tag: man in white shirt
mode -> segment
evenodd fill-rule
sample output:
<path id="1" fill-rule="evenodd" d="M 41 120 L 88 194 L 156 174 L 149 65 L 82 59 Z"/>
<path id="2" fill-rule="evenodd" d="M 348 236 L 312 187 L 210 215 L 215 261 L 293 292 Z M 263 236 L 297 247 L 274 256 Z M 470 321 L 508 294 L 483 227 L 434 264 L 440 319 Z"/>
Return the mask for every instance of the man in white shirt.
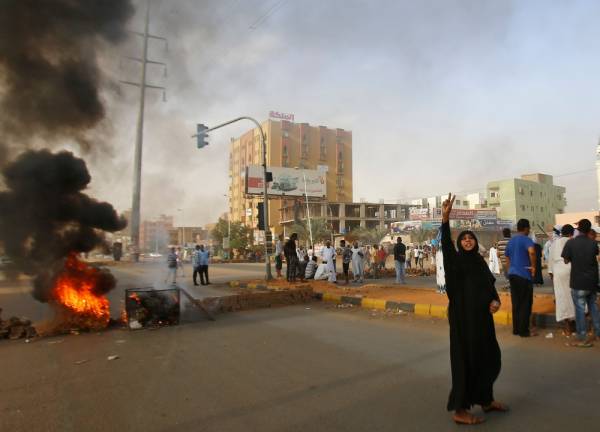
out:
<path id="1" fill-rule="evenodd" d="M 324 263 L 326 263 L 329 273 L 329 277 L 328 281 L 333 283 L 337 283 L 336 278 L 336 273 L 334 265 L 334 258 L 336 254 L 336 250 L 331 246 L 331 242 L 328 240 L 325 247 L 322 251 L 322 259 Z"/>

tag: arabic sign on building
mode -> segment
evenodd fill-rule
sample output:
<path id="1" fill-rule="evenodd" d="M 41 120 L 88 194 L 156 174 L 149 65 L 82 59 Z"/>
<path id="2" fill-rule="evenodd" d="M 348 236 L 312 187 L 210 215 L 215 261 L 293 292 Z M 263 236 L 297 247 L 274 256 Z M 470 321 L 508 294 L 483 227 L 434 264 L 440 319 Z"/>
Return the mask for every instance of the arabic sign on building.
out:
<path id="1" fill-rule="evenodd" d="M 281 167 L 269 167 L 268 171 L 272 172 L 273 177 L 273 181 L 269 183 L 267 192 L 269 195 L 304 196 L 305 190 L 304 175 L 306 179 L 306 196 L 324 198 L 326 194 L 326 177 L 325 173 L 315 170 L 305 170 Z M 246 170 L 246 194 L 259 195 L 263 195 L 263 170 L 262 166 L 256 165 L 249 165 Z"/>
<path id="2" fill-rule="evenodd" d="M 287 113 L 283 113 L 276 111 L 270 111 L 269 113 L 269 117 L 271 118 L 293 122 L 294 122 L 294 114 Z"/>
<path id="3" fill-rule="evenodd" d="M 452 209 L 450 216 L 450 220 L 497 220 L 497 214 L 495 209 Z M 432 212 L 432 218 L 436 219 L 440 219 L 442 215 L 442 211 L 441 208 L 434 208 Z"/>
<path id="4" fill-rule="evenodd" d="M 409 210 L 410 219 L 413 220 L 421 220 L 428 219 L 429 217 L 429 209 L 427 208 L 419 208 L 411 207 Z"/>

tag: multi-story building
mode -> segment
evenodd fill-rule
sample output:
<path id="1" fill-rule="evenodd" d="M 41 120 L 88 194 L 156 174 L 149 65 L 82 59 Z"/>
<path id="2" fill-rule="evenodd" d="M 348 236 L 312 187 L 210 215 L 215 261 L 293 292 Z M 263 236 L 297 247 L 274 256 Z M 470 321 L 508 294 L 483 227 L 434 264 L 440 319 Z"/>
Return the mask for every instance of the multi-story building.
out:
<path id="1" fill-rule="evenodd" d="M 541 227 L 547 231 L 554 223 L 555 215 L 563 213 L 566 205 L 565 188 L 553 184 L 553 177 L 545 174 L 536 173 L 524 175 L 519 178 L 508 179 L 489 182 L 487 186 L 487 201 L 488 207 L 493 207 L 497 209 L 498 218 L 515 222 L 519 219 L 527 218 L 534 227 Z"/>
<path id="2" fill-rule="evenodd" d="M 326 200 L 332 202 L 352 202 L 353 196 L 352 173 L 352 132 L 341 129 L 333 129 L 322 126 L 312 126 L 306 123 L 295 123 L 284 120 L 273 120 L 269 119 L 261 124 L 266 136 L 267 146 L 267 166 L 312 169 L 320 170 L 326 172 Z M 230 144 L 230 171 L 229 210 L 232 221 L 238 221 L 252 227 L 257 226 L 257 205 L 263 198 L 245 195 L 245 170 L 248 165 L 262 165 L 262 154 L 259 129 L 255 128 L 232 140 Z M 275 233 L 282 232 L 281 220 L 282 208 L 290 205 L 299 198 L 269 198 L 269 225 Z"/>
<path id="3" fill-rule="evenodd" d="M 155 252 L 163 251 L 169 245 L 170 239 L 169 233 L 172 228 L 173 230 L 173 216 L 162 215 L 157 219 L 152 221 L 144 220 L 140 227 L 140 240 L 141 250 L 145 252 L 152 251 L 157 251 Z"/>
<path id="4" fill-rule="evenodd" d="M 332 202 L 310 203 L 309 210 L 311 218 L 322 218 L 327 220 L 334 235 L 347 233 L 358 227 L 370 229 L 377 228 L 390 228 L 390 223 L 408 220 L 410 208 L 415 206 L 408 204 L 391 204 L 362 202 L 358 203 Z M 283 208 L 281 218 L 283 226 L 290 227 L 298 220 L 305 221 L 307 213 L 306 205 L 298 200 L 289 206 Z"/>

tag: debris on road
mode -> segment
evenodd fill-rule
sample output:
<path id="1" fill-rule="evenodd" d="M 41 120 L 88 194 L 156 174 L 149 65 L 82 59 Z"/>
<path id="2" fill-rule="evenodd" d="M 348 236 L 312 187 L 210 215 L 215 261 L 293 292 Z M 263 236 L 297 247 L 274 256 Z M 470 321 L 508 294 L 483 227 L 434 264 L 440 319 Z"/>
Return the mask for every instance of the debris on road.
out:
<path id="1" fill-rule="evenodd" d="M 114 360 L 121 358 L 117 355 L 111 355 L 107 357 L 107 360 L 111 361 Z"/>
<path id="2" fill-rule="evenodd" d="M 552 332 L 551 332 L 547 334 L 546 334 L 545 338 L 548 339 L 552 339 L 554 336 Z"/>
<path id="3" fill-rule="evenodd" d="M 0 318 L 0 339 L 19 339 L 21 338 L 30 339 L 37 336 L 38 334 L 35 328 L 31 325 L 31 321 L 25 318 L 19 318 L 14 316 L 5 321 Z M 3 311 L 0 307 L 0 313 Z"/>
<path id="4" fill-rule="evenodd" d="M 64 339 L 61 339 L 57 340 L 49 341 L 48 344 L 59 344 L 64 342 Z"/>
<path id="5" fill-rule="evenodd" d="M 84 359 L 76 361 L 73 363 L 76 365 L 80 365 L 86 363 L 90 361 L 89 359 Z"/>

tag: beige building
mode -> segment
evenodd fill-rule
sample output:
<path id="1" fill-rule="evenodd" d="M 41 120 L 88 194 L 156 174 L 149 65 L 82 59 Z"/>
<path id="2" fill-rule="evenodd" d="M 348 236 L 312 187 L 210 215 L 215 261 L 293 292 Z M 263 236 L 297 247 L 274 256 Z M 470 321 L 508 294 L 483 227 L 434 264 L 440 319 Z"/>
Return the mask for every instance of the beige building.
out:
<path id="1" fill-rule="evenodd" d="M 353 196 L 352 173 L 352 132 L 341 129 L 333 129 L 322 126 L 312 126 L 306 123 L 295 123 L 284 120 L 273 120 L 269 119 L 261 124 L 266 136 L 267 146 L 267 166 L 326 170 L 326 200 L 332 202 L 352 202 Z M 255 127 L 230 143 L 230 168 L 229 210 L 232 221 L 238 221 L 254 228 L 257 224 L 257 205 L 263 198 L 245 195 L 245 170 L 248 165 L 262 165 L 262 155 L 259 130 Z M 290 206 L 299 197 L 283 199 L 270 197 L 269 202 L 269 225 L 276 234 L 283 231 L 281 224 L 282 208 Z"/>
<path id="2" fill-rule="evenodd" d="M 571 224 L 576 228 L 576 224 L 579 220 L 584 219 L 590 220 L 593 226 L 600 226 L 600 211 L 590 211 L 588 212 L 576 212 L 557 214 L 555 216 L 555 223 L 559 225 Z"/>

